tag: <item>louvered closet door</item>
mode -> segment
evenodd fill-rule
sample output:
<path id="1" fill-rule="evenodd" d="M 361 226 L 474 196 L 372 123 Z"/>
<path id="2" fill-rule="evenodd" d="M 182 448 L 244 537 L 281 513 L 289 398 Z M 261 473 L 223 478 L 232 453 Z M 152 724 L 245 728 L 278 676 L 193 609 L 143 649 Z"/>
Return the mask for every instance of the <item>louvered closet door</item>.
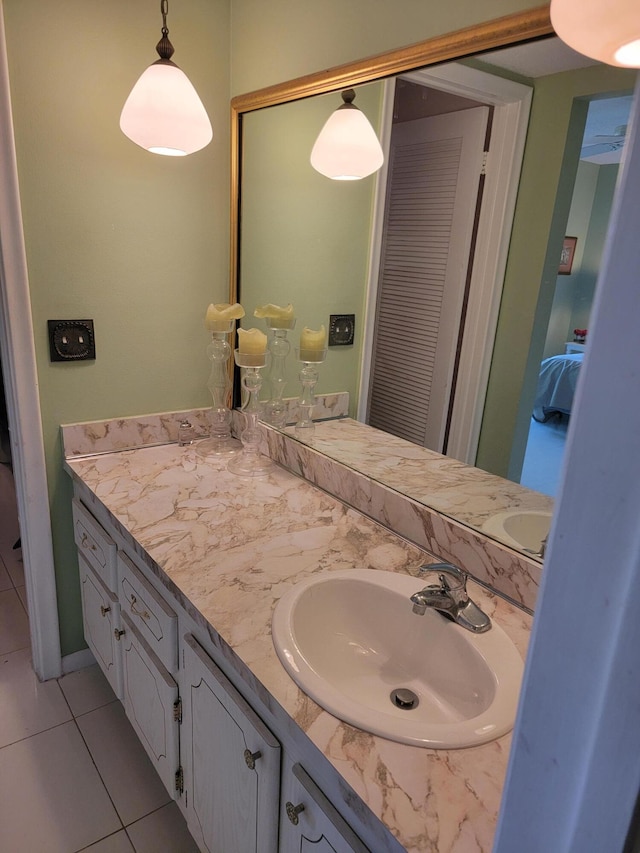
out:
<path id="1" fill-rule="evenodd" d="M 435 450 L 442 451 L 467 273 L 489 111 L 485 106 L 397 125 L 392 132 L 374 346 L 368 421 L 371 425 Z"/>

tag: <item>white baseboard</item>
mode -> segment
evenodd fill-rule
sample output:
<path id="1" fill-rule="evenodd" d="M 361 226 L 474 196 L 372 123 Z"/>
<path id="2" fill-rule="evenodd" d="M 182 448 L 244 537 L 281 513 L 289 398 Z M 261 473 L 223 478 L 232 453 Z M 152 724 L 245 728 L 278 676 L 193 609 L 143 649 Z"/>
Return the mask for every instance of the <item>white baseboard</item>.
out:
<path id="1" fill-rule="evenodd" d="M 90 649 L 87 648 L 80 651 L 62 657 L 62 668 L 63 674 L 67 674 L 79 670 L 83 669 L 96 663 L 95 657 L 94 656 Z"/>

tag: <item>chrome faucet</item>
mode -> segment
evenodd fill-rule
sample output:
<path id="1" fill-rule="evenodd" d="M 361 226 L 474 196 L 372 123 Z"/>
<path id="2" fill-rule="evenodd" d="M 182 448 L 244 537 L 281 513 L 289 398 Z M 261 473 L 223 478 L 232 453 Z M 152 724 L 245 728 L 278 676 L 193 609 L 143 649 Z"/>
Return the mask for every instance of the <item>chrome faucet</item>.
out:
<path id="1" fill-rule="evenodd" d="M 537 552 L 532 549 L 528 548 L 524 548 L 523 550 L 528 553 L 532 555 L 537 557 L 544 558 L 546 550 L 547 544 L 547 538 L 549 537 L 544 537 L 541 542 L 540 548 Z"/>
<path id="2" fill-rule="evenodd" d="M 424 615 L 428 607 L 437 610 L 468 630 L 477 633 L 485 632 L 491 628 L 490 618 L 468 597 L 466 588 L 467 574 L 459 568 L 449 563 L 426 564 L 420 567 L 420 572 L 424 574 L 431 573 L 437 574 L 438 582 L 433 581 L 410 597 L 413 607 L 413 612 L 419 615 Z"/>

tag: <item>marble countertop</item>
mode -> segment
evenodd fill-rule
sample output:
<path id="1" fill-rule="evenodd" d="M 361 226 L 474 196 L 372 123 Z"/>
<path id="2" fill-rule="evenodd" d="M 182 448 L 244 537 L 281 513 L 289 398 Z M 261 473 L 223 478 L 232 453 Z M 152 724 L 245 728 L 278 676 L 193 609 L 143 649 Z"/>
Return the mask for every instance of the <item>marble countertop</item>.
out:
<path id="1" fill-rule="evenodd" d="M 301 691 L 282 668 L 271 642 L 271 616 L 275 603 L 288 589 L 311 573 L 356 568 L 372 568 L 416 574 L 429 555 L 309 483 L 275 465 L 268 477 L 243 480 L 227 472 L 224 459 L 198 457 L 195 447 L 169 444 L 65 460 L 67 471 L 94 494 L 118 529 L 186 609 L 204 621 L 315 745 L 408 852 L 429 851 L 440 853 L 490 853 L 510 745 L 510 734 L 483 746 L 459 750 L 432 750 L 400 744 L 358 730 L 328 714 Z M 532 617 L 470 581 L 470 596 L 506 630 L 524 658 Z"/>

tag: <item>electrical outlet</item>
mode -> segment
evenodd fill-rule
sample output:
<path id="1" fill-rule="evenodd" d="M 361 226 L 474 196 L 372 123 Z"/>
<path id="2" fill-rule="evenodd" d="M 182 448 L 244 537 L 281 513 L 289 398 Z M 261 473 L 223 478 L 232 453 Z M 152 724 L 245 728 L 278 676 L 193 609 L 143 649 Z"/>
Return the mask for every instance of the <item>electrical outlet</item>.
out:
<path id="1" fill-rule="evenodd" d="M 329 323 L 328 346 L 342 346 L 353 345 L 354 341 L 355 321 L 355 314 L 341 314 L 337 315 L 330 315 Z"/>
<path id="2" fill-rule="evenodd" d="M 91 360 L 96 358 L 93 320 L 49 320 L 48 325 L 50 356 L 50 362 Z"/>

